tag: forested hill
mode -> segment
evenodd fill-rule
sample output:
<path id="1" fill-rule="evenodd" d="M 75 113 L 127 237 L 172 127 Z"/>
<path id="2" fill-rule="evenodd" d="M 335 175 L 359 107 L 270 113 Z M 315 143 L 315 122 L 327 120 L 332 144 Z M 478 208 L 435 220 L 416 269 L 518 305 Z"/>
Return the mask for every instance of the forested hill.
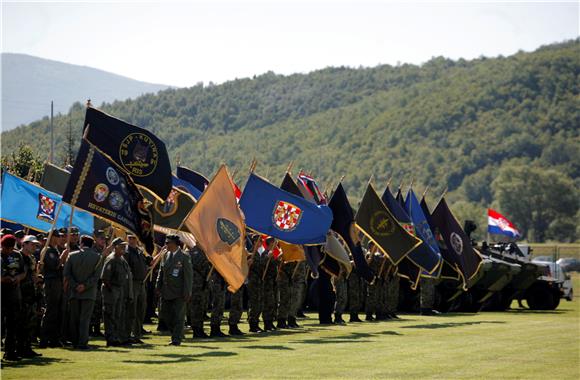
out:
<path id="1" fill-rule="evenodd" d="M 185 89 L 173 89 L 131 100 L 104 105 L 104 111 L 154 132 L 166 142 L 173 160 L 211 176 L 221 161 L 241 170 L 236 180 L 243 183 L 250 160 L 255 156 L 259 161 L 257 171 L 278 183 L 289 161 L 294 160 L 295 171 L 302 168 L 315 175 L 324 186 L 335 185 L 343 174 L 347 192 L 356 206 L 372 173 L 377 191 L 382 191 L 387 178 L 392 175 L 395 187 L 404 182 L 405 189 L 413 179 L 415 190 L 421 193 L 428 183 L 432 204 L 445 188 L 458 216 L 475 219 L 480 225 L 478 236 L 485 235 L 485 208 L 492 206 L 504 213 L 533 240 L 573 240 L 579 236 L 578 190 L 580 169 L 580 118 L 579 95 L 580 54 L 579 39 L 543 47 L 532 53 L 519 52 L 513 56 L 452 61 L 439 56 L 422 65 L 380 66 L 372 68 L 329 68 L 309 73 L 285 76 L 268 73 L 252 78 L 234 80 L 221 85 L 197 86 Z M 15 149 L 25 140 L 44 158 L 49 146 L 48 120 L 43 120 L 2 134 L 2 155 Z M 77 103 L 67 115 L 56 119 L 57 155 L 65 158 L 68 123 L 73 123 L 77 149 L 84 113 L 83 106 Z"/>

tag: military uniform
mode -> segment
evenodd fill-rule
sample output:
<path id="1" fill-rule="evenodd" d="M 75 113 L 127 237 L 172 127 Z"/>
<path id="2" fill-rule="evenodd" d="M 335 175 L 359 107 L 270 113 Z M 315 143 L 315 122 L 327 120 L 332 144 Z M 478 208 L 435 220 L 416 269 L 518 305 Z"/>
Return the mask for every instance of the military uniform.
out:
<path id="1" fill-rule="evenodd" d="M 125 318 L 123 318 L 124 314 L 125 298 L 124 290 L 130 277 L 130 271 L 128 265 L 122 256 L 116 256 L 114 252 L 105 259 L 101 275 L 102 284 L 101 290 L 103 305 L 103 314 L 105 326 L 105 335 L 108 345 L 120 345 L 123 334 Z"/>
<path id="2" fill-rule="evenodd" d="M 21 319 L 23 324 L 24 332 L 23 350 L 28 353 L 33 353 L 31 346 L 32 341 L 36 339 L 36 329 L 38 325 L 38 319 L 37 312 L 39 300 L 35 282 L 34 281 L 34 275 L 36 268 L 36 260 L 34 255 L 27 255 L 22 252 L 22 256 L 26 273 L 26 277 L 20 284 L 22 299 Z"/>
<path id="3" fill-rule="evenodd" d="M 347 286 L 348 308 L 350 315 L 350 322 L 359 322 L 362 321 L 358 318 L 358 314 L 361 309 L 362 305 L 363 293 L 363 281 L 354 268 L 350 273 L 347 278 Z"/>
<path id="4" fill-rule="evenodd" d="M 262 331 L 259 325 L 259 319 L 263 310 L 264 294 L 264 290 L 262 277 L 265 269 L 266 263 L 268 259 L 267 252 L 263 251 L 260 255 L 259 251 L 252 254 L 251 260 L 251 264 L 249 268 L 247 288 L 249 297 L 248 302 L 248 319 L 250 326 L 250 332 L 258 332 Z"/>
<path id="5" fill-rule="evenodd" d="M 208 276 L 211 269 L 211 265 L 208 260 L 205 254 L 200 248 L 196 246 L 190 252 L 190 257 L 192 265 L 192 294 L 190 306 L 191 314 L 191 324 L 193 329 L 194 337 L 207 337 L 203 329 L 204 319 L 207 311 L 208 299 L 209 297 Z"/>
<path id="6" fill-rule="evenodd" d="M 420 280 L 420 305 L 421 313 L 426 314 L 432 314 L 434 309 L 435 301 L 435 279 L 431 278 L 422 277 Z"/>
<path id="7" fill-rule="evenodd" d="M 211 330 L 210 337 L 221 337 L 225 336 L 220 329 L 225 307 L 225 298 L 226 284 L 222 276 L 214 269 L 211 276 L 210 285 L 213 297 L 210 322 Z"/>
<path id="8" fill-rule="evenodd" d="M 342 315 L 346 309 L 348 297 L 347 283 L 346 276 L 346 272 L 341 268 L 339 275 L 333 277 L 332 281 L 336 296 L 335 307 L 334 309 L 335 313 L 335 323 L 339 324 L 343 324 L 344 320 L 342 319 Z"/>
<path id="9" fill-rule="evenodd" d="M 127 313 L 126 324 L 126 328 L 133 337 L 138 340 L 142 337 L 143 325 L 147 303 L 146 286 L 144 282 L 147 275 L 149 264 L 151 260 L 150 257 L 145 255 L 141 249 L 129 246 L 125 255 L 125 259 L 129 265 L 132 275 L 132 308 Z"/>
<path id="10" fill-rule="evenodd" d="M 1 291 L 2 300 L 1 304 L 2 312 L 2 317 L 6 320 L 3 324 L 5 332 L 4 350 L 5 354 L 4 358 L 8 360 L 16 360 L 23 351 L 26 338 L 26 330 L 20 325 L 22 298 L 21 288 L 19 283 L 13 283 L 8 279 L 13 279 L 25 272 L 25 263 L 23 257 L 20 252 L 14 250 L 11 254 L 2 253 L 1 258 L 1 276 L 2 280 Z"/>
<path id="11" fill-rule="evenodd" d="M 68 283 L 70 298 L 70 318 L 71 336 L 73 345 L 84 349 L 88 345 L 90 321 L 95 304 L 98 282 L 102 269 L 102 262 L 100 254 L 91 248 L 84 248 L 70 254 L 64 268 L 64 276 Z M 76 289 L 80 284 L 84 285 L 84 289 L 81 293 Z"/>
<path id="12" fill-rule="evenodd" d="M 100 330 L 102 318 L 102 291 L 101 293 L 102 283 L 99 277 L 97 284 L 97 288 L 95 302 L 95 307 L 93 308 L 93 312 L 91 316 L 90 327 L 90 335 L 94 337 L 99 337 L 103 336 Z M 104 259 L 102 256 L 103 249 L 97 247 L 93 247 L 94 251 L 98 253 L 104 264 Z"/>
<path id="13" fill-rule="evenodd" d="M 229 329 L 229 335 L 244 335 L 239 329 L 237 325 L 239 324 L 243 311 L 243 295 L 244 291 L 243 285 L 234 293 L 230 295 L 230 307 L 228 319 Z"/>
<path id="14" fill-rule="evenodd" d="M 56 247 L 50 246 L 45 252 L 42 269 L 44 280 L 44 294 L 45 310 L 42 320 L 41 343 L 41 347 L 45 347 L 48 345 L 56 347 L 62 346 L 61 338 L 63 303 L 63 268 L 60 262 L 60 253 Z"/>
<path id="15" fill-rule="evenodd" d="M 266 272 L 263 284 L 263 317 L 265 329 L 266 331 L 275 329 L 273 322 L 277 314 L 277 289 L 276 287 L 277 283 L 278 267 L 279 261 L 271 257 L 269 261 L 266 265 Z"/>
<path id="16" fill-rule="evenodd" d="M 400 279 L 398 275 L 392 270 L 391 270 L 389 274 L 387 283 L 388 285 L 388 289 L 387 296 L 388 294 L 387 305 L 387 311 L 388 315 L 392 318 L 397 318 L 396 314 L 398 309 L 399 299 L 399 295 Z"/>
<path id="17" fill-rule="evenodd" d="M 185 306 L 187 300 L 191 297 L 193 276 L 191 259 L 188 254 L 177 248 L 175 252 L 168 251 L 164 256 L 161 261 L 160 269 L 157 280 L 157 288 L 161 293 L 163 318 L 171 332 L 171 343 L 178 345 L 182 341 L 185 316 Z"/>
<path id="18" fill-rule="evenodd" d="M 382 272 L 380 274 L 379 278 L 377 278 L 377 294 L 378 292 L 377 301 L 377 320 L 383 320 L 390 319 L 388 312 L 388 269 L 390 264 L 385 260 Z"/>

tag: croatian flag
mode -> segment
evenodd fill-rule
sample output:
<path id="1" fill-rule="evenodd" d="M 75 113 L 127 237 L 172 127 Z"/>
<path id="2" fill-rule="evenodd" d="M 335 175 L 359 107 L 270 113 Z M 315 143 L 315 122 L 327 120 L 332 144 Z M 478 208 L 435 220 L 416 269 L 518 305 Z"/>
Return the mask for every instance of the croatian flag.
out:
<path id="1" fill-rule="evenodd" d="M 517 238 L 520 236 L 520 232 L 516 228 L 509 220 L 502 215 L 496 211 L 492 209 L 488 209 L 488 230 L 489 234 L 502 235 L 513 238 Z"/>

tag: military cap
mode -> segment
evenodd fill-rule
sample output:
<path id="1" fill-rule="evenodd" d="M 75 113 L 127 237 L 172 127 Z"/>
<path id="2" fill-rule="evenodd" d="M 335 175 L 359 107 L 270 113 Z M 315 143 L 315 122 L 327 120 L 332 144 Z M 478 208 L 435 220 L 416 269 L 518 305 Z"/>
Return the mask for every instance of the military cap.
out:
<path id="1" fill-rule="evenodd" d="M 63 227 L 58 230 L 61 234 L 66 235 L 68 232 L 67 228 Z"/>
<path id="2" fill-rule="evenodd" d="M 127 243 L 122 238 L 118 237 L 114 239 L 113 238 L 112 245 L 115 246 L 122 245 L 126 245 Z"/>
<path id="3" fill-rule="evenodd" d="M 63 232 L 62 234 L 61 230 L 56 229 L 52 231 L 52 237 L 61 237 L 63 236 Z"/>
<path id="4" fill-rule="evenodd" d="M 13 235 L 14 233 L 14 231 L 12 229 L 8 228 L 2 228 L 0 231 L 1 234 L 4 235 Z"/>
<path id="5" fill-rule="evenodd" d="M 72 226 L 74 227 L 69 227 L 68 232 L 71 234 L 79 234 L 79 230 L 78 227 L 76 227 Z"/>
<path id="6" fill-rule="evenodd" d="M 80 240 L 83 245 L 86 245 L 88 243 L 94 243 L 94 240 L 92 236 L 88 235 L 81 235 Z"/>
<path id="7" fill-rule="evenodd" d="M 22 243 L 40 243 L 34 235 L 27 235 L 22 239 Z"/>
<path id="8" fill-rule="evenodd" d="M 106 236 L 105 237 L 105 232 L 103 230 L 99 229 L 100 230 L 95 230 L 94 233 L 94 237 L 97 238 L 105 238 Z"/>
<path id="9" fill-rule="evenodd" d="M 166 236 L 166 242 L 170 242 L 171 241 L 177 243 L 177 244 L 180 243 L 180 237 L 178 235 L 172 234 Z"/>
<path id="10" fill-rule="evenodd" d="M 23 230 L 19 230 L 15 232 L 14 235 L 17 239 L 21 239 L 25 237 L 25 232 Z"/>
<path id="11" fill-rule="evenodd" d="M 0 245 L 3 247 L 9 248 L 13 248 L 14 247 L 16 243 L 16 239 L 14 235 L 10 234 L 9 234 L 2 236 L 2 237 L 0 241 Z"/>

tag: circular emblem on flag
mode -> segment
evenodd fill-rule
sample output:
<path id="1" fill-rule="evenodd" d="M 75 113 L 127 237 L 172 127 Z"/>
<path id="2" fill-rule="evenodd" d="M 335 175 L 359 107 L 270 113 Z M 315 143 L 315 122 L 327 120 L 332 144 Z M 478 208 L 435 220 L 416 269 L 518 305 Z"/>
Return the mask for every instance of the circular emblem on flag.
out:
<path id="1" fill-rule="evenodd" d="M 302 214 L 302 210 L 296 206 L 287 202 L 283 201 L 278 201 L 274 209 L 273 216 L 273 221 L 275 225 L 279 230 L 287 232 L 294 230 L 300 222 Z"/>
<path id="2" fill-rule="evenodd" d="M 128 195 L 128 191 L 127 184 L 124 179 L 120 178 L 119 184 L 120 184 L 121 189 L 123 193 L 123 194 Z"/>
<path id="3" fill-rule="evenodd" d="M 106 171 L 106 177 L 110 184 L 114 186 L 118 185 L 120 180 L 119 175 L 116 170 L 111 167 L 108 167 Z"/>
<path id="4" fill-rule="evenodd" d="M 109 194 L 109 188 L 106 184 L 102 183 L 99 184 L 94 187 L 94 199 L 98 202 L 102 202 L 106 199 Z"/>
<path id="5" fill-rule="evenodd" d="M 460 256 L 463 252 L 463 241 L 460 236 L 456 233 L 452 232 L 450 236 L 450 243 L 454 251 Z"/>
<path id="6" fill-rule="evenodd" d="M 124 199 L 120 192 L 116 191 L 112 191 L 109 198 L 109 203 L 112 208 L 117 211 L 121 210 L 123 207 L 124 203 Z"/>
<path id="7" fill-rule="evenodd" d="M 240 238 L 241 234 L 237 226 L 231 221 L 224 218 L 218 218 L 216 223 L 216 227 L 220 240 L 230 246 L 234 245 Z"/>
<path id="8" fill-rule="evenodd" d="M 131 175 L 139 177 L 145 177 L 151 175 L 154 171 L 157 165 L 159 153 L 156 144 L 151 138 L 144 134 L 140 133 L 132 133 L 127 136 L 121 143 L 119 151 L 120 160 L 123 166 Z"/>
<path id="9" fill-rule="evenodd" d="M 391 235 L 395 230 L 395 226 L 393 222 L 389 217 L 386 211 L 377 211 L 371 216 L 370 223 L 370 228 L 372 233 L 378 236 L 383 237 Z"/>
<path id="10" fill-rule="evenodd" d="M 178 205 L 178 192 L 174 189 L 172 189 L 168 197 L 164 203 L 160 202 L 159 200 L 155 200 L 155 206 L 154 206 L 156 210 L 161 216 L 166 217 L 173 215 L 177 211 Z"/>

